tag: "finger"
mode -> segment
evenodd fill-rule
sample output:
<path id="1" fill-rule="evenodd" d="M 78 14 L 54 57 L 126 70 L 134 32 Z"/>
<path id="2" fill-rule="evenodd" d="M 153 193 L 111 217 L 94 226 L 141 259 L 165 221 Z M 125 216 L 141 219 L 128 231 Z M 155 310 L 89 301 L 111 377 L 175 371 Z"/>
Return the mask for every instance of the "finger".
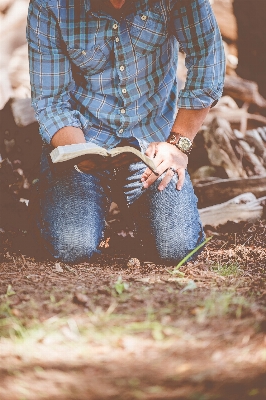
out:
<path id="1" fill-rule="evenodd" d="M 177 190 L 181 190 L 184 184 L 185 178 L 185 170 L 184 168 L 180 168 L 179 170 L 178 168 L 178 177 Z"/>
<path id="2" fill-rule="evenodd" d="M 157 144 L 158 143 L 154 142 L 150 144 L 145 153 L 146 155 L 152 159 L 156 156 L 157 150 Z M 142 182 L 146 180 L 152 173 L 152 171 L 147 167 L 142 176 L 141 179 Z"/>
<path id="3" fill-rule="evenodd" d="M 169 162 L 165 161 L 161 155 L 157 154 L 153 160 L 156 168 L 156 178 L 162 174 L 169 166 Z M 154 175 L 153 171 L 151 171 L 148 167 L 144 172 L 141 179 L 142 182 L 146 181 L 151 175 Z M 162 169 L 161 167 L 162 165 Z"/>
<path id="4" fill-rule="evenodd" d="M 143 183 L 143 187 L 146 188 L 147 188 L 158 179 L 158 177 L 168 169 L 168 163 L 166 162 L 164 162 L 160 164 L 158 168 L 157 166 L 156 172 L 156 176 L 153 172 Z"/>
<path id="5" fill-rule="evenodd" d="M 172 179 L 175 174 L 171 169 L 168 169 L 168 170 L 158 187 L 158 190 L 163 191 L 167 186 Z"/>
<path id="6" fill-rule="evenodd" d="M 148 167 L 144 172 L 141 178 L 141 182 L 143 182 L 148 179 L 153 172 Z"/>

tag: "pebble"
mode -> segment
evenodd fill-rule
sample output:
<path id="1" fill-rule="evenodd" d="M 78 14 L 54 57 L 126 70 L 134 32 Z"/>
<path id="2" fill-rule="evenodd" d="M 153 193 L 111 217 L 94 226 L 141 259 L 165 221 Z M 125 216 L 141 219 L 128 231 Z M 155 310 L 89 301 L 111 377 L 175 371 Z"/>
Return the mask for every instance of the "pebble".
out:
<path id="1" fill-rule="evenodd" d="M 130 258 L 127 264 L 128 269 L 129 268 L 139 268 L 141 265 L 139 259 L 135 258 Z"/>

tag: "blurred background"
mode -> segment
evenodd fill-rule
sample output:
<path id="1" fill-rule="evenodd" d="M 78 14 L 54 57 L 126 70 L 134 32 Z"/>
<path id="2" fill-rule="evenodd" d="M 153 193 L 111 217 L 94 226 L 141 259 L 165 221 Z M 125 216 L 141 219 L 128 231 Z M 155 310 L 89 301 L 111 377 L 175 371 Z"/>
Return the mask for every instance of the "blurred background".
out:
<path id="1" fill-rule="evenodd" d="M 265 179 L 266 169 L 266 88 L 266 0 L 210 0 L 220 27 L 224 42 L 227 60 L 227 73 L 224 94 L 216 107 L 212 109 L 196 139 L 189 164 L 189 169 L 199 201 L 200 208 L 213 205 L 229 199 L 239 193 L 232 192 L 232 179 L 238 179 L 242 191 L 250 191 L 250 187 L 261 187 L 252 191 L 256 197 L 266 196 L 266 183 Z M 41 140 L 38 134 L 38 128 L 30 102 L 30 89 L 27 48 L 25 33 L 28 4 L 29 0 L 0 0 L 0 172 L 0 187 L 1 191 L 0 204 L 0 229 L 27 229 L 26 207 L 31 194 L 32 185 L 38 181 L 38 167 L 41 149 Z M 180 53 L 180 62 L 178 72 L 179 81 L 183 86 L 186 78 L 185 55 Z M 215 183 L 223 179 L 228 190 L 218 198 Z M 215 184 L 207 197 L 204 185 Z M 248 178 L 259 179 L 255 183 Z"/>

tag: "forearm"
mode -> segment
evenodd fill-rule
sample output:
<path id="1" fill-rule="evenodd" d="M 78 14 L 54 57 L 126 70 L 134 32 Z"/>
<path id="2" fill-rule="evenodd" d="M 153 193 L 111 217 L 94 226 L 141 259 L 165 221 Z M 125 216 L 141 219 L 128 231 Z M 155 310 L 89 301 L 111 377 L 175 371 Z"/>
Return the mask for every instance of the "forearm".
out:
<path id="1" fill-rule="evenodd" d="M 60 146 L 73 144 L 84 143 L 86 142 L 85 139 L 83 132 L 80 128 L 78 128 L 70 126 L 66 126 L 56 132 L 51 141 L 52 146 L 56 147 Z"/>
<path id="2" fill-rule="evenodd" d="M 171 131 L 179 134 L 183 136 L 187 137 L 192 141 L 201 127 L 210 109 L 210 107 L 206 108 L 193 110 L 194 109 L 185 109 L 183 108 L 179 109 L 176 119 L 172 127 Z"/>

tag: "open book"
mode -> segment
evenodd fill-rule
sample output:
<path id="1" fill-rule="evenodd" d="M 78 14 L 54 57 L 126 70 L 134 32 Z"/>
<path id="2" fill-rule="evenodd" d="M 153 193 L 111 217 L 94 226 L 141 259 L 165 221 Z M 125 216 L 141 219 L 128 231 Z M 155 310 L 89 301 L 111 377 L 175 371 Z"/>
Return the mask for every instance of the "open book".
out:
<path id="1" fill-rule="evenodd" d="M 130 146 L 116 147 L 110 150 L 107 150 L 93 143 L 82 143 L 70 145 L 59 146 L 50 152 L 51 159 L 54 164 L 60 163 L 64 163 L 64 165 L 74 165 L 86 160 L 90 161 L 89 168 L 92 170 L 104 169 L 110 167 L 116 167 L 133 162 L 136 162 L 141 160 L 154 172 L 156 172 L 156 167 L 153 160 L 135 148 Z"/>

